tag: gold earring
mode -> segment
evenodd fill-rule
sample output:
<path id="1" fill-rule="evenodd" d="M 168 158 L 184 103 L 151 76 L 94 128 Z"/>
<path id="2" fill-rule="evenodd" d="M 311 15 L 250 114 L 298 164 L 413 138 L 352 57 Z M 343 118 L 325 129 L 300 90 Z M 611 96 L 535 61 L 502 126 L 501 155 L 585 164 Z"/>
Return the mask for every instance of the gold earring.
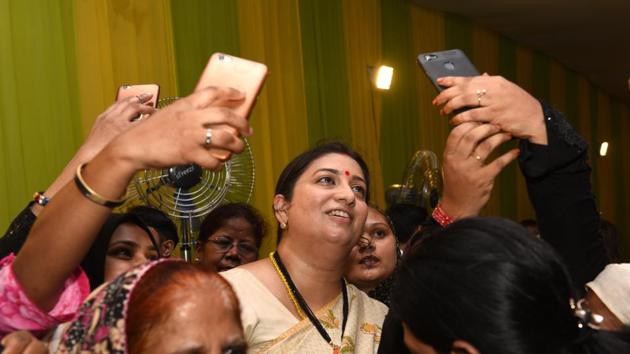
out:
<path id="1" fill-rule="evenodd" d="M 280 222 L 280 227 L 281 229 L 285 229 L 287 226 L 287 224 L 283 222 L 281 224 Z"/>

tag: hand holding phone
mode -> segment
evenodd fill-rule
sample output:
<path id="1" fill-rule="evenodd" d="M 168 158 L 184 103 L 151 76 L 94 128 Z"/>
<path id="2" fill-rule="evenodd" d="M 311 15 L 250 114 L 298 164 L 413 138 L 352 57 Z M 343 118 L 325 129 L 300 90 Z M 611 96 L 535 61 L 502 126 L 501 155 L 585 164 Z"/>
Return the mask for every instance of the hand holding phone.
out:
<path id="1" fill-rule="evenodd" d="M 244 117 L 248 117 L 255 103 L 257 97 L 262 87 L 268 72 L 267 66 L 261 63 L 256 62 L 221 53 L 214 53 L 210 59 L 196 86 L 195 91 L 205 87 L 216 86 L 230 87 L 242 91 L 245 95 L 245 99 L 236 106 L 232 107 L 235 113 Z"/>
<path id="2" fill-rule="evenodd" d="M 129 97 L 137 97 L 142 94 L 148 93 L 152 95 L 151 99 L 143 104 L 152 106 L 153 108 L 157 108 L 157 103 L 159 99 L 159 95 L 160 89 L 159 85 L 155 84 L 142 84 L 138 85 L 123 85 L 119 87 L 116 98 L 116 101 L 119 101 Z"/>
<path id="3" fill-rule="evenodd" d="M 475 67 L 461 50 L 457 49 L 453 49 L 445 51 L 429 53 L 423 53 L 418 55 L 417 60 L 418 64 L 422 67 L 429 78 L 437 89 L 440 93 L 444 88 L 438 84 L 436 80 L 441 77 L 450 76 L 478 76 L 479 73 Z"/>

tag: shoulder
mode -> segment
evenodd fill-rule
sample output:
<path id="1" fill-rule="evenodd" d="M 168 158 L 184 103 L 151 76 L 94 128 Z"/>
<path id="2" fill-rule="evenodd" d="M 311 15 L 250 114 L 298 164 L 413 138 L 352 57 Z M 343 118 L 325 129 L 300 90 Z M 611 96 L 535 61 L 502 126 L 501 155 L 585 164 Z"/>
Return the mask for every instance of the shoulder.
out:
<path id="1" fill-rule="evenodd" d="M 247 279 L 247 278 L 252 276 L 248 271 L 240 268 L 234 268 L 223 272 L 218 273 L 222 276 L 222 277 L 232 284 L 237 284 L 241 282 L 242 280 Z"/>
<path id="2" fill-rule="evenodd" d="M 219 273 L 222 276 L 231 283 L 233 287 L 240 287 L 253 282 L 257 285 L 260 284 L 266 284 L 266 275 L 269 271 L 267 261 L 264 259 L 244 265 Z"/>

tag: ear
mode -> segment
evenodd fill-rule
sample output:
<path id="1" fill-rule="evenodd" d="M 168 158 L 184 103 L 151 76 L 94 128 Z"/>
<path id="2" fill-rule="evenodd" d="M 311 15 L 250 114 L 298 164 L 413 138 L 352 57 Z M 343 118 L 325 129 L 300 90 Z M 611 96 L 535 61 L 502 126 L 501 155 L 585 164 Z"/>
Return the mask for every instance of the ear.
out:
<path id="1" fill-rule="evenodd" d="M 201 254 L 203 254 L 204 250 L 204 243 L 200 242 L 195 242 L 195 250 L 198 255 Z"/>
<path id="2" fill-rule="evenodd" d="M 466 341 L 462 340 L 455 340 L 453 343 L 452 350 L 451 348 L 451 353 L 456 354 L 478 354 L 480 353 L 473 345 Z"/>
<path id="3" fill-rule="evenodd" d="M 278 194 L 274 196 L 273 205 L 274 214 L 277 221 L 282 224 L 282 223 L 287 224 L 288 222 L 288 209 L 290 205 L 289 201 L 285 197 L 284 195 Z"/>

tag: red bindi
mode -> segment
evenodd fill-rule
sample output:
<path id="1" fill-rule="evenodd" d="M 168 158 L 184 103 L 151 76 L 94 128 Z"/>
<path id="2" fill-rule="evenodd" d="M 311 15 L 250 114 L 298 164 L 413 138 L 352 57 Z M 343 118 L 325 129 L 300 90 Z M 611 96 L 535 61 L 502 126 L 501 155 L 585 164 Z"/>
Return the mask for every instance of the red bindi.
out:
<path id="1" fill-rule="evenodd" d="M 344 172 L 345 176 L 349 176 L 350 174 L 348 170 L 345 170 Z"/>

